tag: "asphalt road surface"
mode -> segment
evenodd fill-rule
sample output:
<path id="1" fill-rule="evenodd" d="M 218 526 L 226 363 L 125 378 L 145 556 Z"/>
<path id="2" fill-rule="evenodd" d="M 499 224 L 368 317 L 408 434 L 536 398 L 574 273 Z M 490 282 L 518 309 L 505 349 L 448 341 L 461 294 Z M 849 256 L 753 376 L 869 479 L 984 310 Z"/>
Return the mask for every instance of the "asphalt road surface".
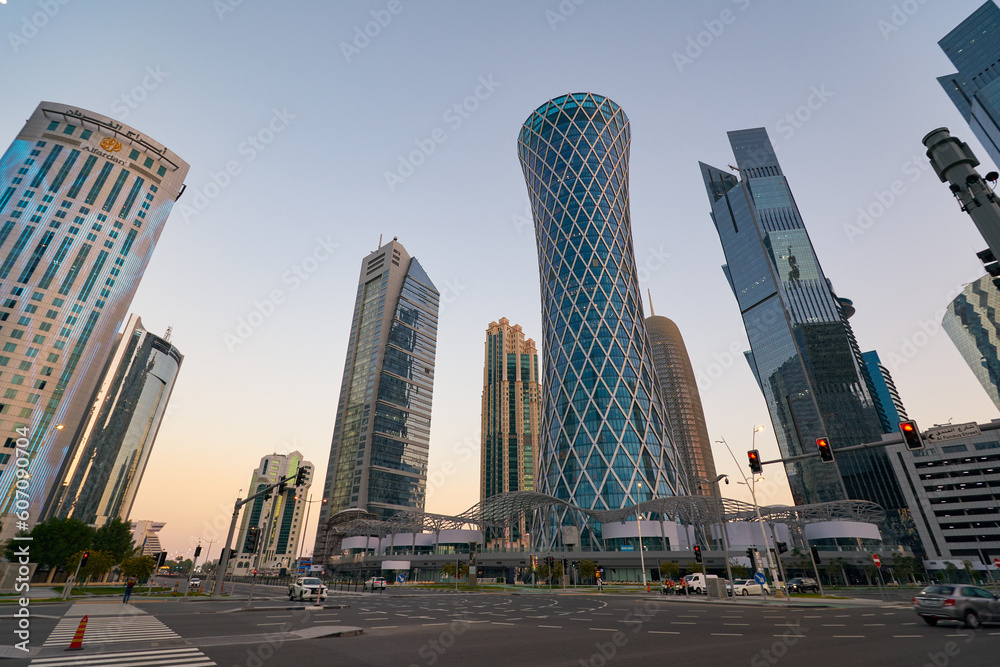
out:
<path id="1" fill-rule="evenodd" d="M 182 600 L 138 601 L 131 610 L 117 601 L 32 606 L 31 645 L 45 647 L 33 660 L 11 659 L 6 664 L 57 667 L 64 665 L 151 665 L 155 667 L 224 665 L 309 667 L 313 665 L 428 665 L 516 666 L 525 665 L 732 665 L 821 665 L 934 666 L 1000 664 L 1000 625 L 973 631 L 951 624 L 927 627 L 907 605 L 886 606 L 800 607 L 774 602 L 762 607 L 757 601 L 717 602 L 637 595 L 536 593 L 519 595 L 390 590 L 384 594 L 332 595 L 322 610 L 287 602 L 281 589 L 269 589 L 254 611 L 237 611 L 243 603 L 232 601 Z M 84 612 L 90 614 L 84 652 L 64 651 Z M 361 635 L 290 639 L 288 632 L 320 633 L 343 627 L 364 629 Z M 0 629 L 3 644 L 14 644 L 12 609 L 4 609 Z"/>

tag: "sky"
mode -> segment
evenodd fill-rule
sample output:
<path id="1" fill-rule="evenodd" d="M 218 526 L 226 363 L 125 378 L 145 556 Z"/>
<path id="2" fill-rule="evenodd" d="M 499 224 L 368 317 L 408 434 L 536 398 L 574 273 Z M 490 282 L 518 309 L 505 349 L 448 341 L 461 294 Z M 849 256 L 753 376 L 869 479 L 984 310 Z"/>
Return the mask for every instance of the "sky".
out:
<path id="1" fill-rule="evenodd" d="M 750 500 L 740 474 L 752 443 L 766 460 L 779 457 L 766 405 L 741 352 L 749 347 L 736 302 L 720 268 L 724 260 L 697 162 L 724 168 L 734 162 L 726 131 L 766 127 L 824 270 L 839 295 L 855 301 L 852 324 L 862 350 L 876 349 L 890 368 L 909 415 L 924 429 L 940 423 L 987 422 L 1000 415 L 939 325 L 945 307 L 963 286 L 984 274 L 975 253 L 987 245 L 927 164 L 921 138 L 945 125 L 982 159 L 981 174 L 995 168 L 935 79 L 954 70 L 936 42 L 983 3 L 979 0 L 846 0 L 835 3 L 746 0 L 679 2 L 586 0 L 262 2 L 258 0 L 173 0 L 169 3 L 67 0 L 10 0 L 0 6 L 0 67 L 5 83 L 0 118 L 0 147 L 12 140 L 40 101 L 60 102 L 108 115 L 152 137 L 191 164 L 186 191 L 174 207 L 131 307 L 154 334 L 173 326 L 173 343 L 186 355 L 130 518 L 167 522 L 159 537 L 171 555 L 190 555 L 200 540 L 216 558 L 233 508 L 263 455 L 299 451 L 317 466 L 314 501 L 322 494 L 361 260 L 394 235 L 417 258 L 442 292 L 426 511 L 458 514 L 478 501 L 480 404 L 485 330 L 503 316 L 541 341 L 537 251 L 516 144 L 520 126 L 534 109 L 562 93 L 595 92 L 618 102 L 631 122 L 630 190 L 632 229 L 641 288 L 651 291 L 656 312 L 677 322 L 696 370 L 711 438 L 731 445 L 714 444 L 716 467 L 733 478 L 723 495 Z M 783 473 L 772 464 L 757 492 L 762 504 L 791 502 Z M 313 504 L 303 552 L 311 553 L 317 513 Z"/>

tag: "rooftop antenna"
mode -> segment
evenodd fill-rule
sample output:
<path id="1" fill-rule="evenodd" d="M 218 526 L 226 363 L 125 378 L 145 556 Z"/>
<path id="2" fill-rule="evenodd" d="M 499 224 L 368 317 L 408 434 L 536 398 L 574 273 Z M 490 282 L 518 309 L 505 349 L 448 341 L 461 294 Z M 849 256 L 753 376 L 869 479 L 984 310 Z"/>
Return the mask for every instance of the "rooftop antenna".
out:
<path id="1" fill-rule="evenodd" d="M 169 325 L 164 336 L 164 341 L 169 343 L 171 341 L 172 331 L 172 324 L 170 327 Z"/>
<path id="2" fill-rule="evenodd" d="M 655 309 L 654 309 L 652 300 L 651 296 L 651 292 L 649 288 L 647 288 L 648 297 L 649 299 L 651 312 L 651 316 L 655 316 Z"/>
<path id="3" fill-rule="evenodd" d="M 378 244 L 378 248 L 381 248 L 382 244 L 382 234 L 380 234 L 380 236 Z"/>

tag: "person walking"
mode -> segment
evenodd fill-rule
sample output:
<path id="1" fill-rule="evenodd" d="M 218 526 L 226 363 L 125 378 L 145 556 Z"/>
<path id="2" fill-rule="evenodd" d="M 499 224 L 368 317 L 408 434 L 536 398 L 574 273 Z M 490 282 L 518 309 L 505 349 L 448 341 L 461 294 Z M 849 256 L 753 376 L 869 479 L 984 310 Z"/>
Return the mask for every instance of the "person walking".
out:
<path id="1" fill-rule="evenodd" d="M 134 577 L 130 577 L 126 583 L 123 601 L 124 605 L 128 603 L 133 589 L 137 583 Z"/>

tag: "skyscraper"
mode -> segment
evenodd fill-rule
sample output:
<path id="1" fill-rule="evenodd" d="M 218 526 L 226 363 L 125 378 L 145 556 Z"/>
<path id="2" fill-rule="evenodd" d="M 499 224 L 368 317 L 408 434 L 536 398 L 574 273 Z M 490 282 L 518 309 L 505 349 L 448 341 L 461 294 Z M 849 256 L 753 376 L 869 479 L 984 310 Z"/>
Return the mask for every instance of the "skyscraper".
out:
<path id="1" fill-rule="evenodd" d="M 650 341 L 653 364 L 659 380 L 664 402 L 664 407 L 674 445 L 677 450 L 689 492 L 693 494 L 714 495 L 715 489 L 709 485 L 700 483 L 700 479 L 714 479 L 717 473 L 701 400 L 693 368 L 682 336 L 676 324 L 667 317 L 655 316 L 655 312 L 644 321 Z"/>
<path id="2" fill-rule="evenodd" d="M 888 433 L 895 432 L 900 422 L 909 419 L 888 368 L 882 364 L 877 351 L 872 350 L 861 354 L 872 382 L 871 386 L 872 392 L 880 418 L 883 422 L 883 432 Z"/>
<path id="3" fill-rule="evenodd" d="M 73 445 L 74 456 L 64 466 L 46 515 L 77 518 L 87 523 L 101 525 L 116 517 L 127 520 L 184 356 L 166 339 L 150 333 L 143 327 L 140 317 L 133 314 L 118 338 L 92 402 L 93 408 L 81 433 L 81 442 Z"/>
<path id="4" fill-rule="evenodd" d="M 676 454 L 667 434 L 659 385 L 654 372 L 644 322 L 631 234 L 628 192 L 629 121 L 619 106 L 609 99 L 588 92 L 557 97 L 536 109 L 525 122 L 519 134 L 518 153 L 527 185 L 535 226 L 539 263 L 543 333 L 542 432 L 537 490 L 589 509 L 618 509 L 638 502 L 686 492 L 682 481 L 678 480 Z M 560 527 L 574 522 L 565 509 L 552 509 L 542 523 L 538 544 L 542 549 L 560 541 Z M 601 527 L 586 520 L 578 543 L 585 546 Z"/>
<path id="5" fill-rule="evenodd" d="M 324 491 L 327 503 L 321 505 L 315 553 L 324 556 L 326 518 L 346 508 L 363 508 L 384 519 L 401 510 L 424 509 L 440 293 L 415 257 L 413 259 L 395 238 L 367 256 L 362 264 Z"/>
<path id="6" fill-rule="evenodd" d="M 0 391 L 2 398 L 0 434 L 12 448 L 21 441 L 30 470 L 27 517 L 28 528 L 39 517 L 67 461 L 75 457 L 70 444 L 80 442 L 90 404 L 112 346 L 174 201 L 180 196 L 188 165 L 172 152 L 145 135 L 103 115 L 60 104 L 42 102 L 0 160 L 0 322 Z M 15 448 L 0 456 L 0 539 L 7 539 L 20 527 L 18 522 L 4 518 L 14 510 L 14 466 L 10 464 Z"/>
<path id="7" fill-rule="evenodd" d="M 299 487 L 288 487 L 281 494 L 272 492 L 269 497 L 259 497 L 245 507 L 236 540 L 234 557 L 229 562 L 228 571 L 241 575 L 248 574 L 253 569 L 277 570 L 282 568 L 293 571 L 296 567 L 299 542 L 303 528 L 303 515 L 314 469 L 313 463 L 303 460 L 300 452 L 296 451 L 285 455 L 274 454 L 263 457 L 259 467 L 254 470 L 249 487 L 251 495 L 285 477 L 295 475 L 301 467 L 307 469 L 307 483 Z M 246 539 L 250 528 L 260 528 L 260 535 L 256 551 L 252 552 Z"/>
<path id="8" fill-rule="evenodd" d="M 536 453 L 539 434 L 539 403 L 540 395 L 538 355 L 534 340 L 526 338 L 519 324 L 511 326 L 507 318 L 502 318 L 497 322 L 491 322 L 487 331 L 482 402 L 481 465 L 481 500 L 508 491 L 535 491 Z M 527 528 L 522 521 L 505 539 L 515 542 L 525 535 Z"/>
<path id="9" fill-rule="evenodd" d="M 817 452 L 816 438 L 828 437 L 834 449 L 881 440 L 883 429 L 863 373 L 863 363 L 847 318 L 847 305 L 838 299 L 824 275 L 799 212 L 764 128 L 728 133 L 741 178 L 705 164 L 700 165 L 712 209 L 712 218 L 728 262 L 723 268 L 741 311 L 751 348 L 747 356 L 767 403 L 782 458 Z M 920 548 L 895 476 L 882 449 L 837 454 L 834 464 L 811 459 L 784 464 L 796 505 L 852 498 L 876 502 L 887 510 L 891 538 Z"/>
<path id="10" fill-rule="evenodd" d="M 942 321 L 942 325 L 963 358 L 995 405 L 1000 409 L 1000 357 L 997 350 L 1000 345 L 1000 323 L 997 319 L 997 314 L 1000 310 L 1000 290 L 993 284 L 991 276 L 987 275 L 969 284 L 948 306 Z"/>
<path id="11" fill-rule="evenodd" d="M 956 73 L 937 78 L 940 83 L 984 147 L 996 166 L 1000 167 L 1000 8 L 993 1 L 989 0 L 940 41 L 939 45 L 957 69 Z"/>

